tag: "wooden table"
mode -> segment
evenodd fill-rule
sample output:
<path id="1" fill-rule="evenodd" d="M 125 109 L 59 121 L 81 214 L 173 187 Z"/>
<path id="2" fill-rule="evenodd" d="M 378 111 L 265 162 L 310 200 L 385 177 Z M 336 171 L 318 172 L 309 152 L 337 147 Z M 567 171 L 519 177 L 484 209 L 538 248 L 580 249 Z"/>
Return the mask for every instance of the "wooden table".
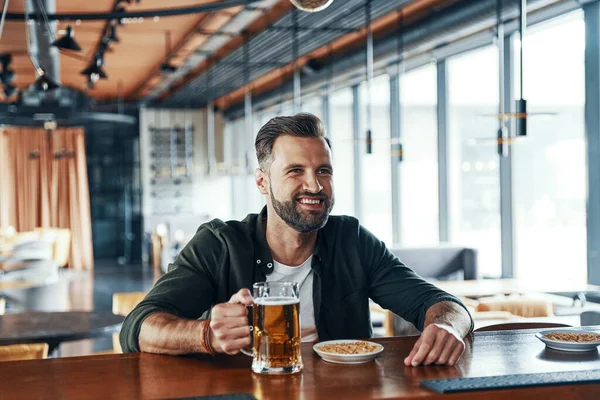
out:
<path id="1" fill-rule="evenodd" d="M 313 352 L 311 344 L 302 344 L 304 369 L 300 374 L 264 376 L 253 374 L 250 369 L 251 358 L 244 356 L 216 356 L 178 357 L 143 354 L 109 355 L 0 363 L 0 397 L 26 399 L 50 398 L 54 399 L 133 398 L 179 398 L 222 394 L 249 393 L 259 399 L 355 399 L 432 398 L 455 399 L 527 399 L 600 398 L 600 385 L 577 385 L 441 395 L 419 387 L 420 380 L 522 373 L 600 369 L 600 357 L 598 352 L 574 354 L 545 350 L 544 344 L 534 337 L 535 330 L 476 333 L 469 341 L 468 350 L 456 367 L 437 366 L 419 367 L 404 367 L 403 360 L 418 338 L 412 337 L 372 339 L 384 345 L 385 350 L 376 361 L 359 365 L 342 365 L 325 363 Z M 595 328 L 600 334 L 600 325 Z"/>
<path id="2" fill-rule="evenodd" d="M 78 340 L 109 335 L 119 330 L 125 317 L 115 315 L 109 312 L 70 311 L 72 312 L 29 312 L 0 315 L 0 345 L 5 345 L 25 343 L 49 343 L 50 352 L 54 351 L 62 342 Z"/>

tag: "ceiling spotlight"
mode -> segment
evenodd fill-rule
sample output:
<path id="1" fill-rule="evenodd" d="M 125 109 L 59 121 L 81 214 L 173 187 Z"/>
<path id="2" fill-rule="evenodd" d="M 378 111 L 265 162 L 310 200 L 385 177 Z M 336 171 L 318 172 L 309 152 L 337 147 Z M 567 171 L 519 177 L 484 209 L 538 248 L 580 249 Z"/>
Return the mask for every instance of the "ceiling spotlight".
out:
<path id="1" fill-rule="evenodd" d="M 15 75 L 14 71 L 10 69 L 7 69 L 7 67 L 4 67 L 2 71 L 0 73 L 0 82 L 1 82 L 6 85 L 12 83 L 14 79 Z"/>
<path id="2" fill-rule="evenodd" d="M 167 62 L 164 62 L 160 67 L 160 71 L 167 74 L 172 73 L 174 73 L 177 69 L 178 68 L 172 65 Z"/>
<path id="3" fill-rule="evenodd" d="M 80 74 L 90 76 L 94 74 L 98 75 L 99 79 L 108 79 L 108 77 L 104 70 L 102 69 L 103 61 L 102 59 L 97 57 L 88 67 L 80 72 Z"/>
<path id="4" fill-rule="evenodd" d="M 6 98 L 8 98 L 12 96 L 16 91 L 16 87 L 7 84 L 7 85 L 4 86 L 4 94 Z"/>
<path id="5" fill-rule="evenodd" d="M 115 25 L 111 25 L 109 28 L 109 34 L 106 38 L 111 42 L 115 42 L 116 43 L 120 42 L 120 40 L 117 35 L 116 32 L 117 29 Z"/>
<path id="6" fill-rule="evenodd" d="M 88 75 L 87 83 L 87 87 L 90 89 L 93 89 L 96 83 L 100 78 L 99 74 L 95 73 L 91 73 L 93 74 Z"/>
<path id="7" fill-rule="evenodd" d="M 115 8 L 114 12 L 117 13 L 126 13 L 126 9 L 121 6 L 119 6 Z M 120 25 L 124 23 L 125 18 L 120 18 L 116 20 L 116 24 L 118 24 Z"/>
<path id="8" fill-rule="evenodd" d="M 292 4 L 302 11 L 313 12 L 317 12 L 323 10 L 331 5 L 334 0 L 290 0 Z"/>
<path id="9" fill-rule="evenodd" d="M 81 48 L 75 40 L 73 36 L 74 36 L 74 32 L 71 26 L 69 24 L 66 29 L 66 32 L 64 36 L 54 41 L 52 45 L 60 49 L 70 50 L 77 51 L 81 51 Z"/>
<path id="10" fill-rule="evenodd" d="M 59 88 L 59 85 L 50 78 L 44 74 L 42 74 L 35 82 L 34 84 L 37 90 L 47 92 L 45 91 L 50 91 Z"/>

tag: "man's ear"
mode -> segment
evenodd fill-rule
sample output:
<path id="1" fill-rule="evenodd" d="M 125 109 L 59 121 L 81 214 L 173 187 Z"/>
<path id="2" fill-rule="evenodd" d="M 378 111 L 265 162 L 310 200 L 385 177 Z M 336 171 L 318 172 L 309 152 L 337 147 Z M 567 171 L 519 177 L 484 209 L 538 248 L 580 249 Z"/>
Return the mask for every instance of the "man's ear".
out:
<path id="1" fill-rule="evenodd" d="M 255 173 L 255 181 L 258 188 L 261 194 L 266 195 L 269 193 L 268 188 L 268 183 L 269 185 L 267 174 L 260 168 L 256 168 Z"/>

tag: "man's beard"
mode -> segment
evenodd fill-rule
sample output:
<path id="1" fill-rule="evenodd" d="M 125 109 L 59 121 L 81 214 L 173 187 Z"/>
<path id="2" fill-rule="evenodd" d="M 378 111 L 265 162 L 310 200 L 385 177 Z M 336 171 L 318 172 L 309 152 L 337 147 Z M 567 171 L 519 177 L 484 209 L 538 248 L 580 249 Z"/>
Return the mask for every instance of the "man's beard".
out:
<path id="1" fill-rule="evenodd" d="M 280 201 L 275 198 L 271 189 L 269 189 L 270 195 L 274 209 L 281 219 L 287 223 L 290 227 L 299 232 L 304 233 L 311 232 L 323 228 L 327 223 L 329 214 L 330 214 L 334 205 L 334 197 L 329 198 L 323 195 L 310 193 L 306 192 L 302 193 L 297 193 L 293 196 L 291 201 Z M 325 206 L 322 210 L 308 210 L 304 211 L 298 210 L 300 206 L 297 200 L 301 196 L 321 200 Z"/>

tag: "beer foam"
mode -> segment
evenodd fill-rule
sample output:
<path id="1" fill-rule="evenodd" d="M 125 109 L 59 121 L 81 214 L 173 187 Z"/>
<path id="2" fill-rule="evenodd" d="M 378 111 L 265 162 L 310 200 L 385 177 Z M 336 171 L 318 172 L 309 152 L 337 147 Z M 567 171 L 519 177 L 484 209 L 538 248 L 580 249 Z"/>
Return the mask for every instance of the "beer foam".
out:
<path id="1" fill-rule="evenodd" d="M 258 305 L 289 305 L 296 304 L 300 303 L 300 300 L 296 298 L 284 297 L 262 297 L 254 300 L 254 303 Z"/>

